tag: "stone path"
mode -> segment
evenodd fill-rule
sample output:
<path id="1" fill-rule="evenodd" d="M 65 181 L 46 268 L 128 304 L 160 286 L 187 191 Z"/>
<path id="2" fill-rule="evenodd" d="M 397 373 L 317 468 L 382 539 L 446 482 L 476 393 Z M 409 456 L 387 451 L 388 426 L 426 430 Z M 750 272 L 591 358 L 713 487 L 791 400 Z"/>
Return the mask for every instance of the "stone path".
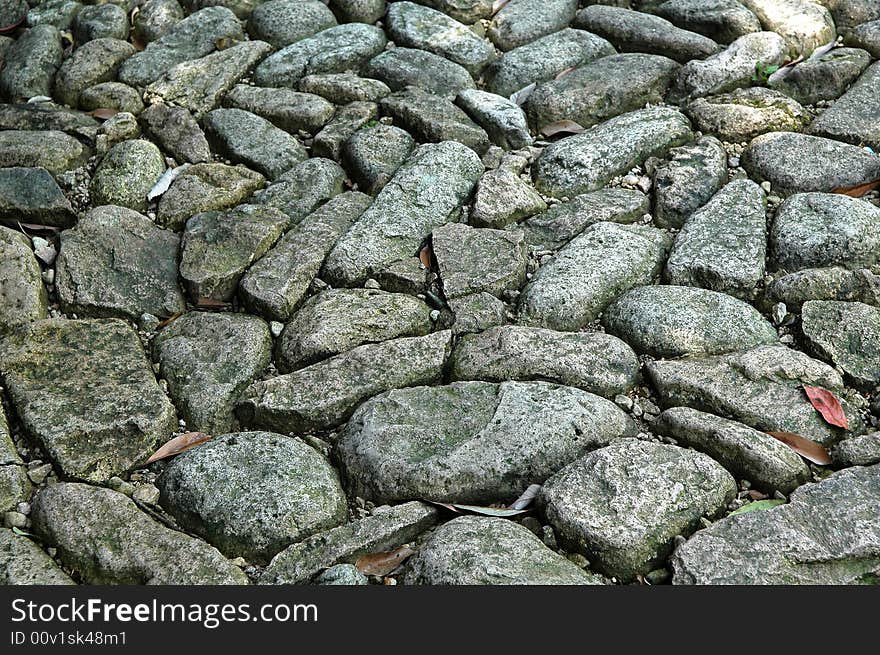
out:
<path id="1" fill-rule="evenodd" d="M 195 3 L 176 0 L 0 0 L 0 584 L 649 584 L 878 583 L 880 567 L 880 4 L 870 0 L 509 0 L 215 0 Z M 526 512 L 505 516 L 455 514 L 444 502 L 506 508 L 532 484 L 540 488 Z M 810 405 L 803 386 L 822 387 L 840 400 L 848 426 L 831 425 Z M 366 575 L 354 565 L 364 555 L 403 548 L 412 556 L 391 573 Z M 768 432 L 793 432 L 827 449 L 827 466 L 808 461 Z M 172 458 L 145 463 L 160 445 L 189 431 L 212 439 Z"/>

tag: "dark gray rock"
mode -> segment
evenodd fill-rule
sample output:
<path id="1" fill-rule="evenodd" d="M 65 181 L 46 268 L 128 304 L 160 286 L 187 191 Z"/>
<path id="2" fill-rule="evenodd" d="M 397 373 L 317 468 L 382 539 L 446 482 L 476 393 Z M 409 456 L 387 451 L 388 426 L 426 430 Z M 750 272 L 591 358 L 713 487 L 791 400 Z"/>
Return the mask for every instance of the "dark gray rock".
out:
<path id="1" fill-rule="evenodd" d="M 27 222 L 62 227 L 67 227 L 75 221 L 75 215 L 69 202 L 49 172 L 43 168 L 31 168 L 14 167 L 0 169 L 0 221 L 19 221 L 23 219 Z"/>
<path id="2" fill-rule="evenodd" d="M 836 48 L 815 59 L 811 58 L 796 65 L 779 81 L 769 80 L 770 87 L 782 92 L 804 105 L 815 104 L 824 100 L 837 100 L 862 73 L 872 60 L 870 54 L 864 50 L 853 48 Z"/>
<path id="3" fill-rule="evenodd" d="M 324 30 L 337 25 L 336 18 L 326 5 L 318 0 L 299 1 L 295 0 L 269 0 L 271 1 L 258 4 L 248 18 L 247 29 L 252 38 L 268 42 L 276 48 L 281 48 L 302 39 L 310 37 Z"/>
<path id="4" fill-rule="evenodd" d="M 139 510 L 133 501 L 123 494 L 109 489 L 74 483 L 61 483 L 45 488 L 34 499 L 32 517 L 35 531 L 45 543 L 57 549 L 60 560 L 81 579 L 88 584 L 247 584 L 247 578 L 241 570 L 223 557 L 216 549 L 197 539 L 164 526 Z"/>
<path id="5" fill-rule="evenodd" d="M 507 380 L 543 380 L 578 388 L 608 398 L 630 391 L 638 379 L 639 362 L 632 349 L 616 337 L 600 333 L 568 333 L 539 328 L 516 326 L 497 326 L 478 334 L 468 334 L 461 337 L 452 355 L 450 377 L 454 380 L 484 380 L 501 382 Z"/>
<path id="6" fill-rule="evenodd" d="M 710 456 L 739 478 L 745 479 L 758 488 L 770 493 L 777 491 L 787 495 L 811 478 L 810 470 L 801 457 L 785 444 L 769 435 L 737 422 L 685 407 L 677 407 L 665 410 L 654 425 L 659 433 L 675 439 L 678 444 L 698 450 Z"/>
<path id="7" fill-rule="evenodd" d="M 346 178 L 344 170 L 336 163 L 324 158 L 312 157 L 294 167 L 275 181 L 256 198 L 255 202 L 278 208 L 284 212 L 294 224 L 313 211 L 320 205 L 343 191 L 343 184 Z"/>
<path id="8" fill-rule="evenodd" d="M 92 202 L 96 205 L 117 205 L 144 212 L 148 205 L 147 195 L 166 169 L 164 158 L 158 148 L 151 142 L 139 139 L 122 141 L 111 148 L 101 161 L 92 179 L 90 189 Z"/>
<path id="9" fill-rule="evenodd" d="M 500 51 L 508 51 L 534 41 L 539 38 L 566 28 L 574 18 L 577 7 L 577 0 L 512 0 L 495 13 L 488 27 L 487 35 Z"/>
<path id="10" fill-rule="evenodd" d="M 31 27 L 42 25 L 56 26 L 59 30 L 69 30 L 76 16 L 83 6 L 80 2 L 73 0 L 45 0 L 32 8 L 27 12 L 26 24 Z"/>
<path id="11" fill-rule="evenodd" d="M 871 0 L 822 0 L 821 4 L 829 9 L 838 29 L 842 31 L 846 29 L 855 27 L 863 23 L 880 19 L 880 8 Z"/>
<path id="12" fill-rule="evenodd" d="M 0 367 L 9 397 L 27 435 L 38 442 L 65 476 L 97 482 L 104 481 L 145 460 L 154 450 L 158 440 L 169 435 L 177 425 L 174 408 L 159 388 L 135 331 L 118 319 L 80 320 L 50 319 L 35 323 L 0 342 Z"/>
<path id="13" fill-rule="evenodd" d="M 702 34 L 720 43 L 727 44 L 746 34 L 761 31 L 761 25 L 756 16 L 736 0 L 665 0 L 654 9 L 655 13 L 680 28 Z"/>
<path id="14" fill-rule="evenodd" d="M 345 422 L 358 406 L 371 397 L 391 389 L 435 382 L 440 379 L 450 345 L 450 332 L 444 331 L 420 337 L 406 337 L 375 344 L 367 344 L 295 372 L 255 383 L 248 388 L 237 408 L 237 414 L 243 425 L 287 433 L 304 430 L 330 428 Z"/>
<path id="15" fill-rule="evenodd" d="M 32 27 L 10 45 L 3 55 L 4 66 L 0 72 L 0 96 L 11 102 L 23 101 L 35 96 L 52 96 L 54 75 L 62 62 L 62 45 L 59 30 L 51 25 L 45 24 Z"/>
<path id="16" fill-rule="evenodd" d="M 139 121 L 144 130 L 178 161 L 196 164 L 211 161 L 211 154 L 209 144 L 202 130 L 190 112 L 182 107 L 168 106 L 162 103 L 155 103 L 146 108 L 139 117 Z"/>
<path id="17" fill-rule="evenodd" d="M 337 448 L 349 492 L 379 502 L 426 498 L 455 502 L 486 503 L 500 501 L 510 502 L 530 484 L 541 483 L 563 466 L 593 449 L 607 444 L 616 438 L 634 434 L 635 425 L 614 403 L 578 389 L 539 382 L 457 382 L 447 386 L 392 390 L 365 403 L 354 413 L 339 438 Z M 432 429 L 426 433 L 424 425 L 431 425 Z"/>
<path id="18" fill-rule="evenodd" d="M 394 126 L 380 124 L 375 126 L 363 128 L 350 137 L 342 147 L 341 152 L 342 161 L 346 168 L 362 190 L 372 195 L 376 195 L 394 175 L 399 168 L 410 156 L 415 146 L 415 141 L 406 131 Z"/>
<path id="19" fill-rule="evenodd" d="M 368 124 L 375 122 L 378 117 L 378 104 L 371 102 L 352 102 L 338 109 L 333 117 L 315 136 L 312 143 L 312 155 L 336 160 L 340 158 L 343 145 L 361 128 Z"/>
<path id="20" fill-rule="evenodd" d="M 764 133 L 783 131 L 796 132 L 802 130 L 809 120 L 809 115 L 797 102 L 780 92 L 760 87 L 753 87 L 746 89 L 737 89 L 730 93 L 698 98 L 687 104 L 685 111 L 696 129 L 716 136 L 724 142 L 746 142 Z"/>
<path id="21" fill-rule="evenodd" d="M 472 224 L 482 227 L 503 228 L 509 224 L 518 222 L 546 210 L 547 206 L 540 194 L 530 185 L 511 170 L 504 168 L 497 168 L 484 173 L 478 182 L 474 196 L 473 206 L 469 219 Z"/>
<path id="22" fill-rule="evenodd" d="M 298 438 L 265 432 L 242 432 L 222 435 L 174 459 L 158 480 L 162 505 L 186 527 L 204 538 L 230 557 L 241 556 L 248 560 L 263 563 L 290 544 L 318 532 L 344 523 L 347 519 L 347 503 L 336 472 L 320 454 Z"/>
<path id="23" fill-rule="evenodd" d="M 456 20 L 466 24 L 472 24 L 481 19 L 487 19 L 491 17 L 493 12 L 493 4 L 492 0 L 418 0 L 418 3 L 435 9 L 444 13 Z"/>
<path id="24" fill-rule="evenodd" d="M 335 104 L 342 105 L 357 101 L 370 102 L 376 102 L 391 92 L 390 88 L 382 81 L 359 76 L 352 73 L 329 73 L 323 74 L 308 75 L 300 80 L 298 87 L 301 92 L 318 95 Z M 378 58 L 372 58 L 370 62 L 374 61 Z"/>
<path id="25" fill-rule="evenodd" d="M 281 129 L 295 134 L 299 130 L 311 133 L 319 131 L 333 116 L 336 110 L 332 104 L 320 96 L 281 88 L 263 88 L 246 85 L 236 85 L 226 96 L 224 102 L 226 106 L 245 110 L 262 117 Z"/>
<path id="26" fill-rule="evenodd" d="M 654 207 L 654 220 L 661 227 L 680 228 L 691 214 L 708 202 L 727 181 L 727 155 L 721 143 L 715 137 L 707 136 L 693 143 L 670 150 L 669 160 L 655 169 L 653 180 L 655 198 Z"/>
<path id="27" fill-rule="evenodd" d="M 124 41 L 111 38 L 98 38 L 82 45 L 60 66 L 55 78 L 55 96 L 63 103 L 72 107 L 78 107 L 81 93 L 87 88 L 102 82 L 112 82 L 123 61 L 137 52 L 132 45 Z M 99 6 L 116 7 L 108 4 Z"/>
<path id="28" fill-rule="evenodd" d="M 850 270 L 840 267 L 811 268 L 788 274 L 776 279 L 768 285 L 766 295 L 775 302 L 783 302 L 791 309 L 798 311 L 803 303 L 809 300 L 825 300 L 856 301 L 880 307 L 880 278 L 867 269 Z"/>
<path id="29" fill-rule="evenodd" d="M 880 511 L 880 465 L 842 471 L 817 484 L 805 485 L 793 493 L 789 503 L 768 510 L 743 513 L 715 523 L 678 548 L 672 556 L 673 584 L 876 584 L 880 555 L 880 532 L 874 519 Z"/>
<path id="30" fill-rule="evenodd" d="M 486 292 L 481 292 L 457 298 L 450 299 L 448 303 L 450 310 L 454 316 L 454 322 L 452 326 L 453 334 L 458 335 L 469 333 L 480 332 L 494 326 L 505 324 L 507 320 L 507 305 L 496 297 Z"/>
<path id="31" fill-rule="evenodd" d="M 880 57 L 880 20 L 874 20 L 869 22 L 858 25 L 844 34 L 844 43 L 850 46 L 867 50 L 873 58 Z"/>
<path id="32" fill-rule="evenodd" d="M 802 331 L 809 345 L 817 355 L 837 366 L 854 386 L 869 391 L 880 385 L 880 309 L 859 302 L 825 301 L 805 301 L 802 310 Z"/>
<path id="33" fill-rule="evenodd" d="M 386 8 L 386 0 L 329 0 L 329 6 L 336 11 L 342 21 L 347 22 L 358 22 L 372 24 L 376 23 L 385 14 Z"/>
<path id="34" fill-rule="evenodd" d="M 158 228 L 149 218 L 125 207 L 103 206 L 90 211 L 82 217 L 74 228 L 61 232 L 61 247 L 56 263 L 55 283 L 60 304 L 65 312 L 81 316 L 126 318 L 136 322 L 144 312 L 163 319 L 186 310 L 185 301 L 177 282 L 179 238 L 174 232 Z"/>
<path id="35" fill-rule="evenodd" d="M 688 218 L 675 240 L 663 275 L 670 284 L 703 287 L 749 300 L 764 273 L 767 247 L 764 193 L 758 185 L 748 180 L 736 180 L 726 185 L 707 203 Z"/>
<path id="36" fill-rule="evenodd" d="M 86 4 L 77 14 L 73 22 L 73 34 L 77 44 L 81 45 L 95 39 L 107 38 L 124 40 L 128 39 L 129 27 L 128 15 L 124 7 L 110 3 Z"/>
<path id="37" fill-rule="evenodd" d="M 835 465 L 840 467 L 867 466 L 880 463 L 880 431 L 868 434 L 850 437 L 839 442 L 831 449 L 831 455 Z"/>
<path id="38" fill-rule="evenodd" d="M 880 149 L 880 65 L 875 63 L 865 71 L 854 85 L 830 107 L 811 123 L 808 129 L 809 133 L 858 145 L 868 145 L 876 150 Z"/>
<path id="39" fill-rule="evenodd" d="M 84 164 L 92 152 L 74 137 L 56 130 L 28 130 L 8 129 L 0 132 L 0 168 L 14 167 L 31 168 L 44 168 L 55 177 L 61 174 Z"/>
<path id="40" fill-rule="evenodd" d="M 138 116 L 145 108 L 139 92 L 134 88 L 119 82 L 100 82 L 82 90 L 79 95 L 78 106 L 87 112 L 103 108 L 113 109 L 119 112 L 127 112 Z"/>
<path id="41" fill-rule="evenodd" d="M 562 330 L 577 331 L 596 318 L 615 297 L 633 287 L 652 283 L 659 272 L 670 245 L 670 238 L 658 229 L 642 226 L 629 226 L 603 222 L 589 227 L 567 245 L 548 263 L 541 267 L 525 288 L 519 300 L 519 321 L 524 324 Z"/>
<path id="42" fill-rule="evenodd" d="M 215 434 L 227 432 L 233 428 L 233 408 L 240 394 L 266 367 L 270 361 L 272 341 L 268 327 L 261 319 L 245 314 L 191 312 L 174 320 L 158 334 L 153 343 L 154 355 L 159 362 L 161 375 L 168 382 L 169 392 L 179 408 L 189 430 Z"/>
<path id="43" fill-rule="evenodd" d="M 47 293 L 42 283 L 40 266 L 33 253 L 31 242 L 23 233 L 0 226 L 0 310 L 0 334 L 22 325 L 45 318 L 47 314 Z"/>
<path id="44" fill-rule="evenodd" d="M 465 68 L 441 56 L 425 50 L 402 47 L 396 47 L 383 52 L 369 61 L 364 68 L 364 74 L 381 81 L 394 91 L 402 90 L 409 86 L 417 86 L 430 93 L 452 98 L 461 90 L 476 88 L 473 79 Z"/>
<path id="45" fill-rule="evenodd" d="M 140 6 L 140 11 L 132 18 L 132 34 L 146 45 L 162 37 L 184 18 L 184 11 L 177 0 L 148 0 Z"/>
<path id="46" fill-rule="evenodd" d="M 96 119 L 82 112 L 69 109 L 54 103 L 47 102 L 41 103 L 0 104 L 0 130 L 23 130 L 36 131 L 45 130 L 65 132 L 70 135 L 94 141 L 99 124 Z"/>
<path id="47" fill-rule="evenodd" d="M 632 439 L 623 439 L 612 443 L 571 464 L 546 481 L 538 497 L 539 506 L 565 544 L 587 556 L 594 569 L 627 582 L 639 574 L 645 574 L 661 564 L 672 549 L 675 536 L 692 534 L 700 525 L 700 518 L 719 516 L 737 493 L 736 482 L 724 468 L 706 455 L 682 448 Z"/>
<path id="48" fill-rule="evenodd" d="M 529 132 L 525 115 L 520 107 L 508 99 L 485 91 L 474 89 L 466 89 L 459 91 L 455 102 L 478 124 L 486 131 L 493 143 L 507 150 L 513 150 L 530 146 L 533 140 Z"/>
<path id="49" fill-rule="evenodd" d="M 75 585 L 74 581 L 33 541 L 24 536 L 14 534 L 12 530 L 0 529 L 0 584 L 7 585 Z"/>

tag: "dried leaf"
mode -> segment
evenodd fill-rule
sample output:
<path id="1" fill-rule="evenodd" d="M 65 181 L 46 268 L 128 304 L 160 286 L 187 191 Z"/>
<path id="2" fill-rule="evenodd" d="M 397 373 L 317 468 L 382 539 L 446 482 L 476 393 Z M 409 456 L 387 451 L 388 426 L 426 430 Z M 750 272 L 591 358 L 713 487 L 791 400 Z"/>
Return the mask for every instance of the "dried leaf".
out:
<path id="1" fill-rule="evenodd" d="M 528 513 L 530 509 L 499 508 L 453 503 L 447 503 L 428 500 L 428 502 L 437 506 L 443 507 L 457 514 L 471 514 L 495 517 L 506 518 Z"/>
<path id="2" fill-rule="evenodd" d="M 419 254 L 419 258 L 421 263 L 426 269 L 430 269 L 432 266 L 432 251 L 430 245 L 426 245 L 420 250 Z"/>
<path id="3" fill-rule="evenodd" d="M 42 95 L 38 95 L 29 98 L 26 104 L 34 104 L 48 102 L 52 102 L 52 98 L 48 96 Z"/>
<path id="4" fill-rule="evenodd" d="M 821 445 L 794 433 L 784 432 L 768 432 L 766 433 L 785 444 L 800 455 L 813 463 L 820 465 L 827 465 L 831 463 L 831 458 L 827 450 Z"/>
<path id="5" fill-rule="evenodd" d="M 87 112 L 87 114 L 99 119 L 104 120 L 111 118 L 117 114 L 118 110 L 110 108 L 98 108 L 91 111 Z"/>
<path id="6" fill-rule="evenodd" d="M 749 503 L 735 510 L 728 515 L 728 517 L 749 512 L 770 509 L 785 503 L 785 501 L 780 499 L 769 499 L 767 500 L 760 500 Z"/>
<path id="7" fill-rule="evenodd" d="M 188 432 L 171 439 L 162 446 L 147 460 L 147 464 L 172 456 L 179 454 L 187 450 L 206 442 L 212 438 L 210 435 L 200 432 Z"/>
<path id="8" fill-rule="evenodd" d="M 529 506 L 537 496 L 541 489 L 541 485 L 537 484 L 531 484 L 524 492 L 514 503 L 510 505 L 510 508 L 516 510 L 521 510 Z"/>
<path id="9" fill-rule="evenodd" d="M 22 16 L 18 21 L 14 23 L 0 28 L 0 34 L 7 34 L 13 32 L 20 26 L 25 22 L 25 16 Z"/>
<path id="10" fill-rule="evenodd" d="M 747 495 L 753 500 L 764 500 L 768 498 L 768 495 L 756 490 L 752 489 L 747 492 Z"/>
<path id="11" fill-rule="evenodd" d="M 520 106 L 524 104 L 536 87 L 536 83 L 531 83 L 510 95 L 509 99 L 516 104 Z"/>
<path id="12" fill-rule="evenodd" d="M 819 58 L 828 52 L 835 47 L 837 42 L 836 39 L 832 39 L 832 40 L 825 44 L 815 49 L 810 55 L 807 60 L 808 61 L 814 60 Z"/>
<path id="13" fill-rule="evenodd" d="M 834 189 L 833 193 L 841 194 L 857 198 L 861 197 L 874 190 L 880 188 L 880 179 L 851 187 L 839 187 Z"/>
<path id="14" fill-rule="evenodd" d="M 820 413 L 827 423 L 839 427 L 846 429 L 848 428 L 848 420 L 842 407 L 840 402 L 834 394 L 824 388 L 804 385 L 804 390 L 812 406 Z"/>
<path id="15" fill-rule="evenodd" d="M 183 164 L 175 168 L 171 168 L 167 169 L 147 195 L 147 200 L 151 201 L 159 197 L 165 193 L 176 178 L 189 168 L 190 164 Z"/>
<path id="16" fill-rule="evenodd" d="M 198 309 L 227 309 L 231 307 L 231 303 L 217 300 L 210 298 L 198 298 L 195 305 Z"/>
<path id="17" fill-rule="evenodd" d="M 176 312 L 176 313 L 164 320 L 157 324 L 156 329 L 161 329 L 165 327 L 178 318 L 183 315 L 183 312 Z"/>
<path id="18" fill-rule="evenodd" d="M 13 526 L 12 528 L 12 532 L 17 535 L 27 537 L 33 537 L 36 536 L 29 532 L 24 531 L 17 527 Z"/>
<path id="19" fill-rule="evenodd" d="M 561 120 L 543 126 L 540 131 L 543 135 L 548 137 L 560 134 L 579 134 L 585 132 L 586 128 L 575 122 L 570 120 Z"/>
<path id="20" fill-rule="evenodd" d="M 575 67 L 567 67 L 558 73 L 553 79 L 558 80 L 568 74 L 574 70 L 575 70 Z"/>
<path id="21" fill-rule="evenodd" d="M 365 555 L 357 559 L 355 563 L 356 568 L 362 573 L 366 575 L 370 575 L 383 576 L 388 575 L 398 568 L 405 560 L 416 552 L 407 546 L 402 546 L 393 550 Z"/>
<path id="22" fill-rule="evenodd" d="M 493 16 L 499 11 L 505 7 L 511 0 L 494 0 L 492 7 L 492 14 Z"/>
<path id="23" fill-rule="evenodd" d="M 141 40 L 136 37 L 132 37 L 131 42 L 132 46 L 138 51 L 143 51 L 146 46 Z"/>

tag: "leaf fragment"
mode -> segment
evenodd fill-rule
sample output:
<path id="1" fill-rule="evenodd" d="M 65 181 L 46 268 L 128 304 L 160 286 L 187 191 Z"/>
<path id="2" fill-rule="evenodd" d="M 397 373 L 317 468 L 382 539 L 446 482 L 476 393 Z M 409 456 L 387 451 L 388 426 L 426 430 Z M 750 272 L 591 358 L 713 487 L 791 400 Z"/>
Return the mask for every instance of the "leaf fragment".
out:
<path id="1" fill-rule="evenodd" d="M 879 179 L 851 187 L 840 187 L 833 189 L 833 193 L 846 195 L 852 197 L 859 198 L 876 189 L 880 188 L 880 179 Z"/>
<path id="2" fill-rule="evenodd" d="M 541 489 L 541 485 L 537 484 L 531 484 L 515 502 L 510 505 L 510 509 L 519 510 L 525 509 L 527 507 L 534 501 Z"/>
<path id="3" fill-rule="evenodd" d="M 731 512 L 728 517 L 749 512 L 769 509 L 786 503 L 786 501 L 779 499 L 768 499 L 764 500 L 758 500 L 747 504 Z"/>
<path id="4" fill-rule="evenodd" d="M 570 120 L 561 120 L 543 126 L 540 131 L 541 134 L 548 137 L 560 134 L 579 134 L 585 132 L 586 128 L 575 122 Z"/>
<path id="5" fill-rule="evenodd" d="M 20 536 L 29 537 L 34 537 L 35 535 L 29 532 L 22 530 L 19 528 L 15 526 L 11 527 L 13 533 Z"/>
<path id="6" fill-rule="evenodd" d="M 394 571 L 407 559 L 416 552 L 407 546 L 401 546 L 393 550 L 370 554 L 362 556 L 356 560 L 355 565 L 358 570 L 365 575 L 386 576 Z"/>
<path id="7" fill-rule="evenodd" d="M 98 108 L 85 113 L 94 117 L 102 120 L 106 120 L 115 116 L 118 112 L 118 110 L 110 108 Z"/>
<path id="8" fill-rule="evenodd" d="M 572 67 L 568 67 L 559 72 L 553 79 L 558 80 L 576 69 L 573 65 Z"/>
<path id="9" fill-rule="evenodd" d="M 818 465 L 826 465 L 830 464 L 832 460 L 827 450 L 821 445 L 794 433 L 786 432 L 768 432 L 766 433 L 785 444 L 800 455 L 810 461 Z"/>
<path id="10" fill-rule="evenodd" d="M 146 464 L 172 456 L 179 454 L 187 450 L 202 444 L 211 439 L 210 435 L 200 432 L 188 432 L 171 439 L 162 446 L 147 460 Z"/>
<path id="11" fill-rule="evenodd" d="M 175 168 L 168 168 L 152 188 L 147 195 L 147 200 L 151 201 L 159 197 L 165 193 L 176 178 L 189 168 L 190 164 L 183 164 Z"/>
<path id="12" fill-rule="evenodd" d="M 531 83 L 510 95 L 510 101 L 520 106 L 524 104 L 536 87 L 536 83 Z"/>
<path id="13" fill-rule="evenodd" d="M 494 0 L 492 7 L 492 14 L 493 16 L 507 5 L 511 0 Z"/>
<path id="14" fill-rule="evenodd" d="M 426 269 L 432 269 L 432 251 L 430 245 L 425 245 L 419 252 L 419 259 L 422 265 Z"/>
<path id="15" fill-rule="evenodd" d="M 431 504 L 442 507 L 457 514 L 469 514 L 486 516 L 504 518 L 508 518 L 527 513 L 531 510 L 527 508 L 522 509 L 489 507 L 455 503 L 447 503 L 428 500 Z"/>
<path id="16" fill-rule="evenodd" d="M 198 309 L 227 309 L 231 307 L 231 303 L 210 298 L 198 298 L 195 304 Z"/>
<path id="17" fill-rule="evenodd" d="M 824 388 L 804 385 L 803 388 L 812 406 L 820 413 L 827 423 L 841 428 L 848 429 L 849 423 L 841 404 L 837 397 L 831 392 Z"/>

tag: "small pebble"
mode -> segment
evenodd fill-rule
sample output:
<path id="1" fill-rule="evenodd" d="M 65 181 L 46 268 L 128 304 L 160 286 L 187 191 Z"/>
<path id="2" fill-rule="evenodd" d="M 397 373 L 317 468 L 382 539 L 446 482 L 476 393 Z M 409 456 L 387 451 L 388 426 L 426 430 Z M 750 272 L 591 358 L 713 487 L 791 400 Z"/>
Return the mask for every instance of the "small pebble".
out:
<path id="1" fill-rule="evenodd" d="M 7 528 L 13 528 L 24 529 L 27 525 L 28 520 L 26 515 L 17 511 L 9 511 L 4 514 L 4 526 Z"/>
<path id="2" fill-rule="evenodd" d="M 279 337 L 284 328 L 284 324 L 280 322 L 276 321 L 271 321 L 269 325 L 272 336 L 276 338 Z"/>
<path id="3" fill-rule="evenodd" d="M 130 496 L 135 500 L 147 504 L 157 504 L 161 493 L 156 486 L 152 484 L 143 484 L 134 488 Z"/>
<path id="4" fill-rule="evenodd" d="M 46 478 L 52 473 L 52 465 L 47 463 L 37 467 L 28 471 L 28 477 L 35 485 L 39 485 L 45 482 Z"/>

